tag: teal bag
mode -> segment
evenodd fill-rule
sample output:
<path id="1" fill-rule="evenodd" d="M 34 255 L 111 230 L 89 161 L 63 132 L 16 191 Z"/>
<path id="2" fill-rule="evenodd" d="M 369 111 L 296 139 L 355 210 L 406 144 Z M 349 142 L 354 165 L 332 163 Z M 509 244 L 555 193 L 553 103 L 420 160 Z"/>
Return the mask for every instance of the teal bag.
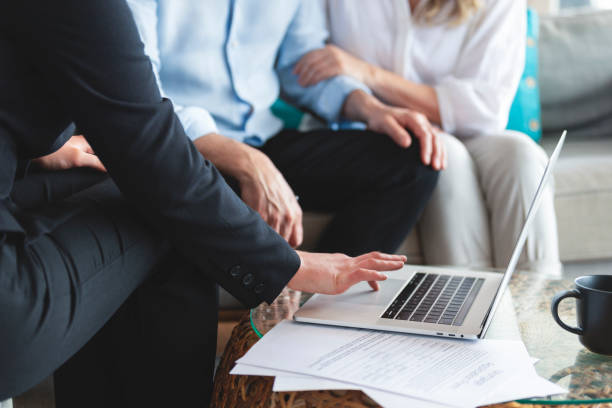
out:
<path id="1" fill-rule="evenodd" d="M 523 74 L 514 100 L 510 111 L 507 129 L 519 131 L 528 135 L 537 142 L 542 138 L 541 120 L 541 110 L 538 80 L 538 52 L 539 20 L 537 12 L 532 9 L 528 9 L 527 14 L 527 40 L 525 66 Z"/>

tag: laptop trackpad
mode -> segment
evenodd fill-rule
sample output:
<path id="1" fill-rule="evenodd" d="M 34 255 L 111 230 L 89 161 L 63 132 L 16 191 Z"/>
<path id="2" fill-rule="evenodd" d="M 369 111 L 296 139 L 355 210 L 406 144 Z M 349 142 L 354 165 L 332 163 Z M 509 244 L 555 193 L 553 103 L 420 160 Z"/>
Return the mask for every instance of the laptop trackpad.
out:
<path id="1" fill-rule="evenodd" d="M 356 285 L 343 294 L 334 296 L 336 301 L 345 302 L 353 304 L 368 305 L 384 306 L 388 304 L 403 286 L 407 280 L 393 279 L 390 278 L 385 281 L 380 283 L 380 291 L 373 291 L 367 282 L 362 282 Z"/>

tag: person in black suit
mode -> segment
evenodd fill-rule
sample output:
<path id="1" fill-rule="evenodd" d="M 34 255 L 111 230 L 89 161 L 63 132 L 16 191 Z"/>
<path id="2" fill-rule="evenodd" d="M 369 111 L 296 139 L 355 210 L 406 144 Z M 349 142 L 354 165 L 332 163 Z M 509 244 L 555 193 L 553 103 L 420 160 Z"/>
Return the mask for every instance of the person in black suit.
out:
<path id="1" fill-rule="evenodd" d="M 175 116 L 170 101 L 162 99 L 125 0 L 86 1 L 62 0 L 54 2 L 37 1 L 5 2 L 0 7 L 0 400 L 18 395 L 55 371 L 57 406 L 203 406 L 210 397 L 217 323 L 217 283 L 249 307 L 272 301 L 285 286 L 310 292 L 338 294 L 359 281 L 370 281 L 373 287 L 386 277 L 378 271 L 399 269 L 406 257 L 375 252 L 356 257 L 295 251 L 230 189 L 219 172 L 195 150 Z M 72 138 L 75 127 L 87 135 L 87 141 Z M 29 160 L 56 151 L 55 160 Z M 81 376 L 78 390 L 70 386 Z M 47 166 L 60 171 L 44 171 Z"/>

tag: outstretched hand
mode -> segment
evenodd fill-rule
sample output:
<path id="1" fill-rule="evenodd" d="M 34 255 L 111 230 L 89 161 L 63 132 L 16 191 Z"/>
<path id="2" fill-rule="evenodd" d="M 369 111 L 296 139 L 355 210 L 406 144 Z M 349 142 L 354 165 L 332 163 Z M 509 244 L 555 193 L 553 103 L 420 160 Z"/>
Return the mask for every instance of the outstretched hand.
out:
<path id="1" fill-rule="evenodd" d="M 354 258 L 343 254 L 335 254 L 313 253 L 297 251 L 301 259 L 301 265 L 297 272 L 288 284 L 289 288 L 311 293 L 334 294 L 339 294 L 344 292 L 352 286 L 366 280 L 374 290 L 379 290 L 378 282 L 386 280 L 387 276 L 380 272 L 385 271 L 399 270 L 404 264 L 407 258 L 402 255 L 391 255 L 378 252 L 372 252 Z"/>

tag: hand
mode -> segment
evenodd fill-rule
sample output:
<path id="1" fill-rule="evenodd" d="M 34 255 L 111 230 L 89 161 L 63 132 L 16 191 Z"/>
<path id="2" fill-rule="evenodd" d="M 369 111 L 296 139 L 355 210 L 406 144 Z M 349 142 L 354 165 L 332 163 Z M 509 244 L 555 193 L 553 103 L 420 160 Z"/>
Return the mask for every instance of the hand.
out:
<path id="1" fill-rule="evenodd" d="M 352 257 L 342 254 L 334 254 L 312 253 L 298 251 L 301 261 L 301 265 L 297 272 L 288 284 L 289 288 L 311 293 L 334 294 L 342 293 L 352 286 L 362 281 L 367 281 L 373 290 L 379 290 L 378 281 L 385 281 L 388 277 L 379 271 L 390 271 L 400 269 L 406 261 L 406 257 L 401 255 L 390 255 L 377 252 L 373 252 L 356 257 Z"/>
<path id="2" fill-rule="evenodd" d="M 243 201 L 260 214 L 263 219 L 277 232 L 287 240 L 292 247 L 298 247 L 303 241 L 302 211 L 293 192 L 282 175 L 267 156 L 258 150 L 246 144 L 216 133 L 210 133 L 196 139 L 194 143 L 199 152 L 209 160 L 222 172 L 236 179 L 239 183 Z"/>
<path id="3" fill-rule="evenodd" d="M 106 169 L 94 152 L 90 145 L 82 135 L 77 135 L 71 137 L 60 149 L 53 153 L 33 160 L 42 167 L 49 170 L 64 170 L 77 167 L 90 167 L 100 171 L 106 172 Z"/>
<path id="4" fill-rule="evenodd" d="M 328 45 L 323 48 L 312 51 L 303 56 L 294 67 L 294 72 L 298 77 L 298 83 L 304 87 L 315 85 L 319 82 L 338 75 L 347 75 L 353 77 L 362 82 L 367 84 L 373 67 L 364 61 L 355 57 L 343 50 L 333 45 Z"/>
<path id="5" fill-rule="evenodd" d="M 344 108 L 346 115 L 350 118 L 355 118 L 366 123 L 369 129 L 386 134 L 400 147 L 407 148 L 412 144 L 412 138 L 407 129 L 420 141 L 421 159 L 425 165 L 430 165 L 437 171 L 446 168 L 447 163 L 445 147 L 440 136 L 440 130 L 431 124 L 427 117 L 421 113 L 410 109 L 394 107 L 383 104 L 374 97 L 362 91 L 355 91 L 347 97 Z"/>
<path id="6" fill-rule="evenodd" d="M 242 200 L 260 214 L 262 218 L 294 248 L 301 245 L 303 238 L 302 211 L 292 190 L 282 175 L 266 155 L 254 149 L 249 154 L 250 160 L 249 170 L 244 172 L 237 178 L 240 184 Z"/>

